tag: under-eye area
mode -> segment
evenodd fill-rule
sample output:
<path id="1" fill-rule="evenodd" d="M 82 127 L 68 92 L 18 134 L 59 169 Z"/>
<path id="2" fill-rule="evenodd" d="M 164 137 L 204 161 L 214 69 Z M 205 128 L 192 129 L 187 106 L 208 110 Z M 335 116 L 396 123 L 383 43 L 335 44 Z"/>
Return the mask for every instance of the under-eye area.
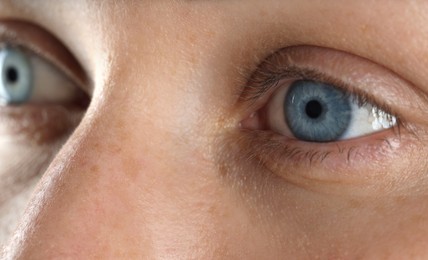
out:
<path id="1" fill-rule="evenodd" d="M 338 51 L 317 47 L 299 46 L 282 49 L 270 56 L 262 63 L 244 88 L 240 101 L 245 110 L 245 119 L 239 124 L 243 135 L 250 140 L 251 145 L 243 149 L 246 158 L 253 158 L 259 165 L 263 165 L 279 175 L 289 170 L 291 165 L 296 169 L 306 168 L 306 173 L 313 167 L 321 166 L 333 173 L 338 170 L 362 169 L 371 163 L 376 163 L 380 161 L 386 165 L 392 160 L 399 158 L 401 152 L 406 151 L 418 138 L 418 125 L 409 123 L 406 119 L 411 116 L 411 111 L 399 106 L 402 95 L 379 95 L 381 89 L 391 93 L 398 92 L 404 87 L 412 88 L 409 84 L 390 71 L 365 59 Z M 414 104 L 422 104 L 424 99 L 415 92 Z"/>
<path id="2" fill-rule="evenodd" d="M 0 259 L 400 259 L 427 259 L 428 225 L 428 50 L 428 1 L 265 0 L 161 0 L 0 0 Z"/>
<path id="3" fill-rule="evenodd" d="M 28 135 L 29 141 L 33 140 L 40 144 L 48 140 L 52 141 L 68 133 L 79 121 L 88 104 L 88 98 L 76 84 L 46 60 L 20 47 L 7 44 L 0 48 L 0 70 L 1 74 L 0 91 L 0 115 L 4 124 L 2 124 L 2 133 L 19 136 Z"/>
<path id="4" fill-rule="evenodd" d="M 34 186 L 58 151 L 80 122 L 88 106 L 90 99 L 85 90 L 86 79 L 82 70 L 76 61 L 62 44 L 46 31 L 35 24 L 19 21 L 9 21 L 0 21 L 0 193 L 0 219 L 0 243 L 17 223 L 18 214 L 22 214 L 23 207 L 22 203 L 26 202 Z"/>
<path id="5" fill-rule="evenodd" d="M 29 136 L 28 141 L 40 144 L 47 140 L 52 141 L 57 140 L 70 133 L 79 122 L 89 103 L 89 98 L 82 86 L 86 80 L 82 75 L 81 69 L 76 69 L 77 63 L 74 59 L 70 59 L 69 55 L 65 48 L 47 32 L 33 24 L 17 21 L 5 21 L 0 24 L 3 28 L 2 32 L 0 46 L 0 115 L 2 119 L 1 133 L 11 136 Z M 25 45 L 26 40 L 32 44 Z M 32 38 L 38 39 L 32 42 Z"/>

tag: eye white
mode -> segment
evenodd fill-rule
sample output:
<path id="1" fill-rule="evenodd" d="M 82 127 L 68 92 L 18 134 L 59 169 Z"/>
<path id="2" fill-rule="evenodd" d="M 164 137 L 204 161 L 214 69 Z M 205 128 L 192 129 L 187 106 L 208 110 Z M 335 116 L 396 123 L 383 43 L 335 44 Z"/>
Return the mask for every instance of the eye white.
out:
<path id="1" fill-rule="evenodd" d="M 67 77 L 63 72 L 51 63 L 35 54 L 31 54 L 23 51 L 15 47 L 5 47 L 0 50 L 0 71 L 1 75 L 0 82 L 0 103 L 5 104 L 22 104 L 27 102 L 44 103 L 64 103 L 74 101 L 79 89 L 74 82 Z"/>
<path id="2" fill-rule="evenodd" d="M 356 102 L 352 102 L 352 119 L 347 130 L 344 134 L 340 139 L 343 140 L 362 136 L 371 134 L 394 127 L 397 123 L 397 118 L 381 110 L 370 104 L 368 104 L 361 106 L 357 105 Z"/>
<path id="3" fill-rule="evenodd" d="M 351 118 L 346 131 L 336 140 L 347 140 L 373 134 L 396 126 L 397 122 L 397 118 L 394 116 L 380 109 L 373 104 L 369 103 L 360 106 L 356 96 L 352 97 L 348 97 L 351 108 Z M 267 120 L 269 127 L 274 131 L 283 135 L 291 137 L 294 136 L 290 128 L 285 120 L 284 102 L 289 86 L 287 83 L 286 87 L 283 87 L 276 91 L 268 105 L 267 116 L 268 114 Z"/>

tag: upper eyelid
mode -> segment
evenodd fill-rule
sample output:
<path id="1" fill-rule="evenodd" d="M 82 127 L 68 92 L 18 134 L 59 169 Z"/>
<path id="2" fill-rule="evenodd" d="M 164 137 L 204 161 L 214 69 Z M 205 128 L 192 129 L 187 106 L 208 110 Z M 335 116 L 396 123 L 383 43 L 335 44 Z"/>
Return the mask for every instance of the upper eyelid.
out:
<path id="1" fill-rule="evenodd" d="M 268 94 L 274 91 L 281 80 L 288 79 L 301 79 L 307 77 L 311 79 L 322 81 L 324 80 L 331 84 L 336 84 L 350 94 L 362 95 L 369 102 L 373 103 L 382 109 L 408 121 L 409 117 L 414 116 L 415 109 L 421 113 L 428 110 L 428 97 L 413 85 L 386 68 L 363 58 L 336 50 L 314 46 L 294 46 L 281 49 L 268 57 L 258 66 L 256 70 L 247 82 L 240 95 L 240 101 L 247 104 L 252 109 L 259 108 L 261 102 L 266 102 Z M 351 75 L 357 72 L 359 73 L 363 72 L 368 74 L 360 75 Z M 320 67 L 320 59 L 323 64 Z M 346 68 L 348 67 L 352 64 L 352 68 Z M 406 107 L 409 109 L 402 109 Z"/>
<path id="2" fill-rule="evenodd" d="M 308 79 L 321 82 L 325 82 L 335 86 L 345 92 L 347 96 L 354 97 L 358 103 L 364 104 L 368 102 L 374 104 L 379 108 L 384 110 L 391 111 L 391 113 L 395 114 L 390 107 L 385 104 L 379 104 L 380 102 L 374 99 L 366 93 L 362 92 L 346 83 L 341 80 L 311 69 L 300 68 L 293 66 L 291 66 L 284 70 L 276 72 L 271 80 L 268 80 L 269 83 L 252 82 L 255 84 L 261 84 L 261 87 L 259 88 L 257 93 L 251 93 L 247 92 L 245 95 L 249 99 L 256 99 L 258 98 L 273 88 L 280 84 L 281 80 L 285 78 L 292 81 L 304 79 Z"/>
<path id="3" fill-rule="evenodd" d="M 73 81 L 79 86 L 82 87 L 85 92 L 89 94 L 89 80 L 85 72 L 80 64 L 69 50 L 57 39 L 53 35 L 42 28 L 32 23 L 18 20 L 0 20 L 0 44 L 20 47 L 30 51 L 52 63 L 59 68 Z"/>

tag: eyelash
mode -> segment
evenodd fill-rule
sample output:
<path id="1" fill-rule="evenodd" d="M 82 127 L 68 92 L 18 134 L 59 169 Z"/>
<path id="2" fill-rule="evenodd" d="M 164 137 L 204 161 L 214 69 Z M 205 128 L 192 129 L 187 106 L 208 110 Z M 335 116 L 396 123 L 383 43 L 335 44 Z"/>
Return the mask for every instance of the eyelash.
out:
<path id="1" fill-rule="evenodd" d="M 351 98 L 361 107 L 370 103 L 377 111 L 383 111 L 396 118 L 396 125 L 387 131 L 393 132 L 395 138 L 401 139 L 402 127 L 411 132 L 411 128 L 395 110 L 388 105 L 381 102 L 368 93 L 339 79 L 323 73 L 314 69 L 300 68 L 295 66 L 281 65 L 281 62 L 269 62 L 265 60 L 248 82 L 240 98 L 242 102 L 248 103 L 258 111 L 264 107 L 271 96 L 280 86 L 281 81 L 288 80 L 313 80 L 333 85 L 342 90 L 347 96 Z M 331 149 L 328 151 L 319 151 L 320 144 L 308 143 L 294 139 L 292 143 L 299 142 L 308 145 L 312 145 L 312 149 L 306 150 L 283 140 L 285 137 L 278 142 L 279 135 L 274 133 L 261 130 L 243 130 L 250 134 L 255 134 L 254 138 L 258 139 L 257 147 L 263 147 L 257 153 L 267 154 L 279 161 L 285 158 L 292 161 L 299 161 L 306 160 L 311 164 L 317 162 L 322 162 L 329 156 L 335 152 Z M 327 144 L 323 143 L 322 146 L 330 146 L 335 145 L 338 154 L 346 154 L 346 158 L 348 162 L 352 159 L 352 153 L 358 150 L 359 145 L 349 145 L 350 140 L 346 140 Z M 382 138 L 381 140 L 377 140 L 390 147 L 392 146 L 388 138 Z M 248 154 L 247 157 L 254 158 L 257 154 Z M 280 156 L 276 156 L 275 152 L 281 150 Z M 356 139 L 367 138 L 361 137 Z M 377 145 L 381 145 L 378 141 Z"/>
<path id="2" fill-rule="evenodd" d="M 41 100 L 30 100 L 26 101 L 21 104 L 0 104 L 0 111 L 1 120 L 4 121 L 5 129 L 9 135 L 39 146 L 46 146 L 65 141 L 64 137 L 69 136 L 72 130 L 74 130 L 89 105 L 90 99 L 88 95 L 84 90 L 83 86 L 87 84 L 86 76 L 78 63 L 72 55 L 61 42 L 36 25 L 24 22 L 14 21 L 0 21 L 0 28 L 2 31 L 0 34 L 0 50 L 6 48 L 17 49 L 27 56 L 31 58 L 31 63 L 33 67 L 41 63 L 46 65 L 45 69 L 51 68 L 53 73 L 58 73 L 59 76 L 54 79 L 65 79 L 68 83 L 61 86 L 64 89 L 69 88 L 68 92 L 70 99 L 62 99 L 57 102 L 53 100 L 43 100 L 50 97 L 43 94 Z M 38 86 L 40 86 L 40 80 Z"/>
<path id="3" fill-rule="evenodd" d="M 91 82 L 85 69 L 63 42 L 47 31 L 41 26 L 30 22 L 19 20 L 0 20 L 0 40 L 1 46 L 7 46 L 20 48 L 27 53 L 39 56 L 59 68 L 71 80 L 79 86 L 81 86 L 83 91 L 88 92 L 87 90 L 91 88 Z"/>
<path id="4" fill-rule="evenodd" d="M 321 72 L 311 69 L 292 67 L 283 67 L 278 71 L 274 71 L 267 67 L 261 67 L 257 74 L 256 78 L 251 79 L 248 84 L 241 97 L 241 101 L 248 102 L 255 102 L 261 98 L 267 93 L 271 92 L 272 90 L 277 89 L 280 82 L 285 79 L 302 80 L 311 80 L 326 83 L 334 86 L 343 91 L 346 95 L 346 97 L 351 97 L 360 107 L 369 104 L 374 105 L 378 110 L 382 110 L 396 117 L 401 122 L 401 118 L 391 107 L 384 103 L 381 103 L 369 94 L 338 79 L 321 73 Z"/>

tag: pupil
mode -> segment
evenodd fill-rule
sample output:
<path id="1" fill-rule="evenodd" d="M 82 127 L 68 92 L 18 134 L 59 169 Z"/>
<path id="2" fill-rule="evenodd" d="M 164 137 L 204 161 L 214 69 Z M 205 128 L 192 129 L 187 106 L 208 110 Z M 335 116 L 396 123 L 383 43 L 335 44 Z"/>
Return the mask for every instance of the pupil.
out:
<path id="1" fill-rule="evenodd" d="M 305 111 L 307 115 L 308 116 L 313 119 L 315 119 L 322 115 L 323 110 L 322 106 L 319 101 L 314 100 L 312 100 L 308 102 L 306 106 Z"/>
<path id="2" fill-rule="evenodd" d="M 8 69 L 7 67 L 6 74 L 6 78 L 9 83 L 13 84 L 17 82 L 18 80 L 18 71 L 13 67 L 9 67 Z"/>

